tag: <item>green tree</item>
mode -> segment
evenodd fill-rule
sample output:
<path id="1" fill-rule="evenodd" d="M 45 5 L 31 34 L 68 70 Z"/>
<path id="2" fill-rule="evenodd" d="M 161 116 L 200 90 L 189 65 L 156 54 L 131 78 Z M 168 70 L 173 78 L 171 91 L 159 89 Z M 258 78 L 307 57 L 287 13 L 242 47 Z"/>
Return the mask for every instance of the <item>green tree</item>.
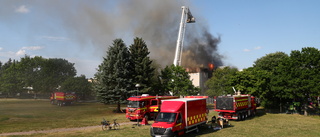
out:
<path id="1" fill-rule="evenodd" d="M 74 67 L 74 63 L 71 63 L 64 59 L 54 58 L 45 59 L 42 63 L 40 58 L 39 57 L 40 63 L 41 65 L 34 67 L 39 70 L 35 71 L 37 75 L 37 79 L 32 86 L 35 91 L 43 93 L 48 93 L 57 90 L 58 87 L 68 78 L 76 76 L 76 70 Z"/>
<path id="2" fill-rule="evenodd" d="M 76 71 L 73 63 L 69 63 L 67 60 L 61 59 L 45 59 L 41 57 L 35 56 L 37 57 L 31 58 L 26 55 L 25 57 L 21 58 L 20 62 L 16 61 L 11 62 L 11 59 L 5 64 L 1 67 L 0 78 L 2 82 L 0 83 L 1 87 L 1 91 L 16 93 L 17 92 L 23 92 L 23 87 L 33 87 L 34 92 L 36 93 L 40 92 L 44 93 L 51 92 L 59 87 L 63 81 L 70 77 L 74 77 L 76 75 Z"/>
<path id="3" fill-rule="evenodd" d="M 116 111 L 120 113 L 120 103 L 126 100 L 128 96 L 127 96 L 129 92 L 133 89 L 134 85 L 132 81 L 132 66 L 130 54 L 127 48 L 122 39 L 117 39 L 113 41 L 113 46 L 110 46 L 107 52 L 107 54 L 103 61 L 101 65 L 99 65 L 98 71 L 95 76 L 97 80 L 94 88 L 99 98 L 102 103 L 113 103 L 118 105 Z"/>
<path id="4" fill-rule="evenodd" d="M 143 38 L 136 38 L 135 37 L 134 42 L 129 48 L 133 65 L 134 70 L 132 76 L 133 74 L 133 82 L 141 85 L 140 91 L 146 93 L 151 93 L 152 91 L 151 92 L 153 82 L 152 79 L 154 75 L 155 68 L 152 65 L 152 61 L 149 56 L 150 52 L 149 53 L 146 43 L 141 39 Z"/>
<path id="5" fill-rule="evenodd" d="M 164 94 L 168 93 L 170 91 L 174 96 L 178 96 L 183 95 L 183 96 L 190 95 L 196 95 L 199 93 L 200 89 L 193 86 L 192 82 L 189 75 L 185 70 L 184 67 L 171 65 L 170 67 L 168 66 L 161 71 L 161 75 L 160 76 L 162 80 L 162 84 L 164 91 L 165 89 Z"/>
<path id="6" fill-rule="evenodd" d="M 260 58 L 255 61 L 253 67 L 258 69 L 270 71 L 273 73 L 275 70 L 283 60 L 283 59 L 288 57 L 288 55 L 286 53 L 282 52 L 277 52 L 268 54 L 267 55 Z"/>
<path id="7" fill-rule="evenodd" d="M 206 85 L 208 89 L 207 88 L 206 94 L 209 96 L 216 96 L 220 95 L 233 93 L 232 87 L 235 85 L 231 85 L 230 80 L 231 82 L 231 76 L 235 75 L 238 70 L 236 69 L 238 68 L 224 67 L 222 68 L 217 68 L 217 69 L 213 71 L 212 77 L 207 81 L 206 81 L 205 85 Z"/>
<path id="8" fill-rule="evenodd" d="M 318 96 L 320 93 L 320 85 L 319 87 L 320 79 L 319 73 L 320 71 L 320 52 L 318 49 L 311 47 L 305 47 L 307 48 L 302 48 L 302 50 L 301 51 L 295 50 L 290 53 L 290 57 L 280 65 L 279 69 L 281 74 L 286 78 L 281 81 L 287 85 L 283 88 L 286 94 L 285 95 L 286 98 L 295 99 L 302 99 L 302 101 L 306 104 L 308 100 L 308 98 L 312 99 L 312 97 Z M 306 115 L 306 110 L 305 113 Z"/>
<path id="9" fill-rule="evenodd" d="M 251 94 L 258 97 L 262 98 L 270 95 L 267 95 L 268 91 L 267 87 L 270 80 L 271 73 L 265 70 L 257 69 L 253 67 L 248 67 L 250 68 L 245 69 L 242 71 L 237 72 L 234 76 L 231 77 L 232 85 L 234 85 L 235 89 L 241 91 L 241 93 L 246 94 Z"/>
<path id="10" fill-rule="evenodd" d="M 0 81 L 0 91 L 7 94 L 7 96 L 11 96 L 22 91 L 23 89 L 23 85 L 21 77 L 20 78 L 21 71 L 19 71 L 20 67 L 19 69 L 18 61 L 13 60 L 13 62 L 10 58 L 9 61 L 3 65 L 5 66 L 2 67 Z"/>
<path id="11" fill-rule="evenodd" d="M 284 96 L 285 96 L 284 89 L 286 85 L 285 82 L 281 82 L 286 80 L 286 79 L 281 73 L 281 72 L 279 74 L 279 65 L 289 57 L 286 53 L 282 52 L 276 52 L 274 53 L 270 53 L 263 57 L 256 60 L 254 65 L 253 65 L 255 69 L 267 71 L 265 74 L 260 74 L 260 79 L 266 79 L 268 83 L 259 91 L 258 90 L 261 100 L 262 98 L 262 104 L 265 106 L 276 106 L 280 103 L 280 111 L 281 109 L 281 104 L 283 104 L 288 101 L 286 100 Z M 280 71 L 285 71 L 286 70 L 282 70 Z"/>
<path id="12" fill-rule="evenodd" d="M 85 100 L 89 97 L 92 96 L 92 86 L 90 82 L 88 80 L 84 75 L 82 75 L 78 77 L 71 77 L 64 81 L 61 86 L 61 91 L 68 92 L 75 92 L 77 95 L 81 100 Z"/>

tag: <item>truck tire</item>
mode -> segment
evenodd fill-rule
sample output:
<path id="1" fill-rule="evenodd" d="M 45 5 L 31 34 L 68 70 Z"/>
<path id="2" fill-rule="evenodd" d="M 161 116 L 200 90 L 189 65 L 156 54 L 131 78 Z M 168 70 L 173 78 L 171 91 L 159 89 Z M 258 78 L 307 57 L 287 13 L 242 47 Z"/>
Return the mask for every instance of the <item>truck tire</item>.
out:
<path id="1" fill-rule="evenodd" d="M 58 101 L 58 106 L 62 107 L 63 105 L 62 101 Z"/>
<path id="2" fill-rule="evenodd" d="M 240 119 L 245 120 L 246 119 L 245 114 L 245 113 L 240 114 L 242 115 L 242 118 Z"/>
<path id="3" fill-rule="evenodd" d="M 242 114 L 240 113 L 239 112 L 237 121 L 241 121 L 242 119 Z"/>
<path id="4" fill-rule="evenodd" d="M 173 136 L 174 137 L 178 137 L 179 136 L 178 132 L 175 132 Z"/>
<path id="5" fill-rule="evenodd" d="M 199 133 L 199 127 L 197 125 L 195 132 L 196 130 L 196 133 Z"/>

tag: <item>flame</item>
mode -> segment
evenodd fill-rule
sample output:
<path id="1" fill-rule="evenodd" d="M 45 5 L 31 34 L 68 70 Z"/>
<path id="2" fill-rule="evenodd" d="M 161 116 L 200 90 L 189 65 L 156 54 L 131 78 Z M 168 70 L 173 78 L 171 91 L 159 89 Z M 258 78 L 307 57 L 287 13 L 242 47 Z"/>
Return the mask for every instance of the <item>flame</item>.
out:
<path id="1" fill-rule="evenodd" d="M 209 63 L 208 66 L 210 70 L 213 70 L 215 66 L 213 65 L 215 64 Z"/>

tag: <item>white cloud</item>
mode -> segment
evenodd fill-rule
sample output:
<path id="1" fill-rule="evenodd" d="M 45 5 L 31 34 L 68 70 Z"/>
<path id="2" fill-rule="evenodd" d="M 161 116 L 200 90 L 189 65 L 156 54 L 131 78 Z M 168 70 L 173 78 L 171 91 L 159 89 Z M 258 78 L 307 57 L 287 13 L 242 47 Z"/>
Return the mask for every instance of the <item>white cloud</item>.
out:
<path id="1" fill-rule="evenodd" d="M 242 50 L 245 52 L 250 52 L 252 50 L 246 49 Z"/>
<path id="2" fill-rule="evenodd" d="M 29 47 L 23 47 L 21 48 L 17 51 L 16 52 L 12 51 L 6 51 L 0 52 L 0 57 L 16 58 L 19 57 L 30 54 L 27 52 L 30 51 L 39 50 L 45 48 L 42 46 L 31 46 Z M 4 48 L 0 47 L 0 51 L 2 51 L 2 49 Z"/>
<path id="3" fill-rule="evenodd" d="M 22 47 L 22 49 L 29 50 L 39 50 L 45 48 L 41 46 L 31 46 L 29 47 Z"/>
<path id="4" fill-rule="evenodd" d="M 41 38 L 50 40 L 55 41 L 61 41 L 68 40 L 68 38 L 62 37 L 46 36 L 42 36 Z"/>
<path id="5" fill-rule="evenodd" d="M 23 5 L 19 6 L 19 7 L 15 9 L 15 12 L 20 13 L 28 13 L 29 11 L 29 9 L 24 5 Z"/>
<path id="6" fill-rule="evenodd" d="M 263 48 L 260 46 L 256 46 L 258 47 L 254 47 L 253 49 L 243 49 L 244 52 L 251 52 L 253 50 L 259 50 Z"/>
<path id="7" fill-rule="evenodd" d="M 21 56 L 26 54 L 26 50 L 21 49 L 17 52 L 16 53 L 17 56 Z"/>
<path id="8" fill-rule="evenodd" d="M 258 46 L 253 49 L 257 50 L 262 49 L 262 47 L 260 46 Z"/>

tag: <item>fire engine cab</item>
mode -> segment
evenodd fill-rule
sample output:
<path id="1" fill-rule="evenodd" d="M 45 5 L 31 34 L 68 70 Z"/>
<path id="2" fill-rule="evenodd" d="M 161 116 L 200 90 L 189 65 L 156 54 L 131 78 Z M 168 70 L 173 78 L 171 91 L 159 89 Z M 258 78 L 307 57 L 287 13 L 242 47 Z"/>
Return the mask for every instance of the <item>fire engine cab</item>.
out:
<path id="1" fill-rule="evenodd" d="M 143 119 L 144 117 L 151 118 L 155 118 L 157 115 L 159 111 L 161 104 L 161 100 L 171 99 L 180 98 L 176 96 L 151 96 L 148 94 L 143 94 L 140 96 L 133 96 L 128 98 L 128 104 L 126 110 L 126 118 L 132 120 Z"/>

